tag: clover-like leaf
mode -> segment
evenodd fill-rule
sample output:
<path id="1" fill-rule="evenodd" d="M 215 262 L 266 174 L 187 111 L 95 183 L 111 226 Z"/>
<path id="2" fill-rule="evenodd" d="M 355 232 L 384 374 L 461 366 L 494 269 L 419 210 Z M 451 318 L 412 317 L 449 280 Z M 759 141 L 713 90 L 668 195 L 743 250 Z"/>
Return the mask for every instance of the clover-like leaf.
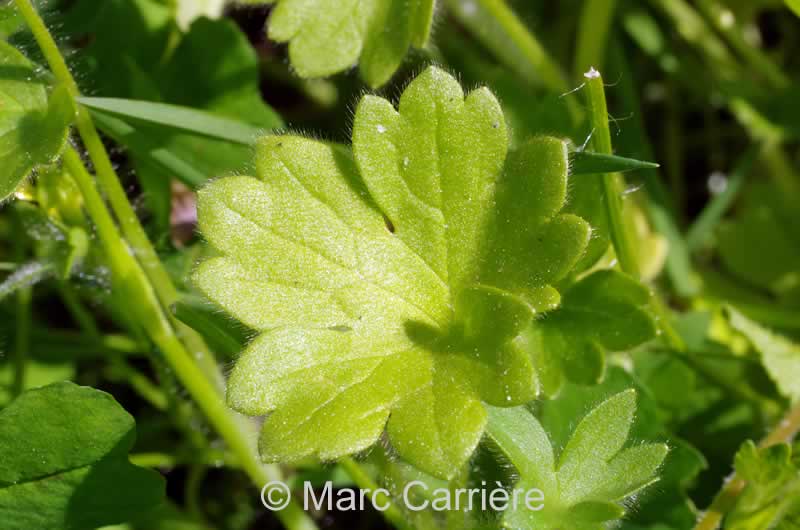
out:
<path id="1" fill-rule="evenodd" d="M 410 46 L 424 47 L 428 39 L 434 10 L 434 0 L 263 0 L 259 3 L 278 3 L 270 16 L 268 34 L 271 39 L 280 42 L 289 42 L 289 53 L 292 65 L 301 77 L 323 77 L 343 71 L 358 63 L 361 75 L 369 85 L 376 87 L 386 83 L 400 65 Z"/>
<path id="2" fill-rule="evenodd" d="M 161 504 L 164 494 L 164 480 L 158 473 L 131 465 L 127 456 L 135 437 L 135 420 L 119 406 L 109 394 L 64 381 L 26 392 L 0 412 L 0 519 L 5 530 L 90 530 L 103 526 L 124 522 Z"/>
<path id="3" fill-rule="evenodd" d="M 602 523 L 620 518 L 626 513 L 622 503 L 629 497 L 657 480 L 656 473 L 668 452 L 667 446 L 659 443 L 645 444 L 625 448 L 636 407 L 636 394 L 632 389 L 611 397 L 599 405 L 581 420 L 563 450 L 557 455 L 545 431 L 537 419 L 523 408 L 490 409 L 489 437 L 502 453 L 506 455 L 519 473 L 519 482 L 516 487 L 525 490 L 538 487 L 544 494 L 544 508 L 540 511 L 530 511 L 523 505 L 514 507 L 505 514 L 503 522 L 506 527 L 517 529 L 553 530 L 564 528 L 575 530 L 595 530 L 603 527 Z"/>
<path id="4" fill-rule="evenodd" d="M 657 330 L 654 319 L 644 308 L 649 301 L 650 294 L 647 288 L 625 274 L 610 270 L 601 270 L 587 276 L 568 288 L 563 295 L 560 307 L 533 323 L 523 336 L 529 349 L 533 352 L 543 391 L 549 395 L 555 394 L 566 380 L 584 384 L 593 384 L 598 382 L 604 374 L 606 352 L 626 350 L 654 338 Z"/>
<path id="5" fill-rule="evenodd" d="M 309 455 L 329 460 L 370 447 L 385 429 L 395 449 L 415 465 L 438 476 L 451 477 L 475 449 L 486 423 L 485 403 L 508 407 L 534 399 L 538 390 L 531 357 L 517 338 L 531 323 L 541 292 L 559 294 L 548 284 L 561 278 L 580 256 L 588 238 L 589 227 L 573 215 L 563 220 L 556 214 L 566 198 L 567 152 L 564 142 L 545 138 L 530 142 L 506 161 L 507 134 L 499 104 L 486 88 L 465 96 L 455 79 L 433 67 L 413 81 L 400 100 L 399 111 L 383 99 L 368 95 L 357 108 L 354 130 L 354 159 L 346 148 L 294 136 L 269 136 L 257 142 L 256 177 L 230 177 L 215 181 L 199 193 L 200 230 L 222 255 L 203 263 L 195 273 L 195 283 L 230 314 L 262 333 L 245 349 L 229 380 L 228 401 L 239 412 L 267 416 L 260 443 L 262 458 L 271 461 L 295 461 Z M 495 189 L 520 180 L 525 173 L 532 184 L 525 208 L 494 214 Z M 506 280 L 488 255 L 500 248 L 507 258 Z M 564 235 L 560 249 L 545 243 L 542 226 Z M 498 229 L 509 219 L 517 220 L 512 238 Z"/>
<path id="6" fill-rule="evenodd" d="M 12 194 L 35 167 L 51 163 L 59 154 L 65 143 L 67 130 L 74 113 L 74 107 L 65 89 L 57 88 L 53 93 L 48 104 L 48 95 L 43 81 L 37 80 L 33 64 L 22 54 L 6 42 L 0 42 L 0 201 Z"/>

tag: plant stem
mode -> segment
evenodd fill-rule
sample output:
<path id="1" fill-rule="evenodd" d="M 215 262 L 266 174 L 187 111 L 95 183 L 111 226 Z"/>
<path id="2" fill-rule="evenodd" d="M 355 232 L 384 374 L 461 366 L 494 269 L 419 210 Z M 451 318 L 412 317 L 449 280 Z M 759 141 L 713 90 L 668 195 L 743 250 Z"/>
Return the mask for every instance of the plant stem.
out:
<path id="1" fill-rule="evenodd" d="M 138 466 L 153 468 L 172 468 L 180 465 L 189 464 L 202 464 L 211 467 L 217 467 L 221 465 L 232 468 L 236 468 L 238 464 L 234 456 L 224 452 L 210 449 L 198 454 L 191 454 L 192 458 L 188 458 L 189 455 L 182 452 L 178 454 L 155 453 L 138 453 L 130 455 L 130 462 Z"/>
<path id="2" fill-rule="evenodd" d="M 367 491 L 374 491 L 380 488 L 373 480 L 366 472 L 356 461 L 349 457 L 345 457 L 338 462 L 345 470 L 360 489 Z M 404 530 L 410 530 L 411 528 L 399 508 L 392 502 L 391 498 L 382 494 L 375 498 L 376 505 L 385 506 L 389 506 L 382 514 L 386 520 L 399 529 Z"/>
<path id="3" fill-rule="evenodd" d="M 14 372 L 11 396 L 16 398 L 25 390 L 25 379 L 28 353 L 30 349 L 31 343 L 32 309 L 32 288 L 28 285 L 20 288 L 16 295 L 16 327 L 14 349 Z M 21 262 L 24 258 L 25 252 L 25 246 L 21 238 L 16 241 L 16 259 Z"/>
<path id="4" fill-rule="evenodd" d="M 612 242 L 622 271 L 638 279 L 640 274 L 636 254 L 624 218 L 624 206 L 622 198 L 623 188 L 622 178 L 618 174 L 608 173 L 602 175 L 603 185 L 603 197 L 608 217 Z M 608 121 L 608 114 L 603 79 L 600 73 L 592 67 L 585 75 L 586 81 L 587 101 L 590 113 L 590 120 L 593 132 L 592 140 L 593 148 L 597 153 L 612 155 L 613 151 Z"/>
<path id="5" fill-rule="evenodd" d="M 695 294 L 699 287 L 686 243 L 676 221 L 678 209 L 674 207 L 675 202 L 663 184 L 662 177 L 657 170 L 645 170 L 640 173 L 645 184 L 646 194 L 645 208 L 650 222 L 656 230 L 668 240 L 669 248 L 665 266 L 667 275 L 676 293 L 683 298 L 689 298 Z M 616 88 L 620 101 L 626 101 L 628 105 L 626 111 L 632 114 L 633 118 L 627 122 L 628 140 L 636 139 L 636 143 L 626 145 L 626 151 L 638 153 L 644 160 L 651 160 L 655 158 L 653 147 L 647 139 L 647 134 L 642 118 L 642 106 L 635 85 L 636 77 L 620 44 L 615 42 L 612 49 L 615 69 L 620 73 L 620 81 Z"/>
<path id="6" fill-rule="evenodd" d="M 64 85 L 72 98 L 76 108 L 75 124 L 96 170 L 97 179 L 107 195 L 111 207 L 123 233 L 131 245 L 131 249 L 147 275 L 157 297 L 162 306 L 167 309 L 178 300 L 178 293 L 149 240 L 135 213 L 125 193 L 87 108 L 77 103 L 80 93 L 78 86 L 52 36 L 30 0 L 13 0 L 32 32 L 57 81 Z M 195 353 L 207 377 L 213 381 L 219 393 L 224 385 L 213 358 L 201 338 L 188 328 L 180 326 L 177 329 L 191 351 Z"/>
<path id="7" fill-rule="evenodd" d="M 584 7 L 580 16 L 574 68 L 574 75 L 577 80 L 591 67 L 603 70 L 606 55 L 609 29 L 613 20 L 616 7 L 617 0 L 592 0 L 584 3 Z"/>
<path id="8" fill-rule="evenodd" d="M 71 146 L 64 152 L 64 162 L 83 194 L 86 209 L 95 224 L 100 241 L 104 248 L 118 287 L 131 303 L 131 312 L 148 336 L 160 350 L 176 375 L 233 453 L 240 461 L 244 470 L 259 488 L 271 480 L 280 480 L 281 475 L 278 467 L 262 465 L 258 458 L 256 449 L 238 419 L 225 405 L 213 383 L 209 380 L 175 334 L 170 321 L 159 302 L 153 289 L 140 265 L 132 256 L 95 186 L 79 155 Z M 290 503 L 287 508 L 276 514 L 287 527 L 295 530 L 316 528 L 314 524 L 297 504 Z"/>
<path id="9" fill-rule="evenodd" d="M 708 510 L 700 517 L 693 530 L 717 530 L 725 516 L 735 505 L 739 496 L 746 486 L 746 481 L 734 474 L 727 480 L 725 485 L 716 496 Z M 800 430 L 800 403 L 796 403 L 779 424 L 762 441 L 758 446 L 767 447 L 781 443 L 791 442 Z"/>

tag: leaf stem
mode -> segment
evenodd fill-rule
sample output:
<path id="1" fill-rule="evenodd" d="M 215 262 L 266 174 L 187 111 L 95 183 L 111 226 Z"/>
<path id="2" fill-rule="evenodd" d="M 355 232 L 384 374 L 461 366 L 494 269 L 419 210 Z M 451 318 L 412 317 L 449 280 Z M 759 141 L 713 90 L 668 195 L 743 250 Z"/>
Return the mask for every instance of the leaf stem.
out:
<path id="1" fill-rule="evenodd" d="M 693 530 L 717 530 L 725 516 L 735 505 L 739 496 L 746 486 L 746 481 L 734 473 L 726 482 L 724 486 L 716 496 L 708 510 L 702 514 Z M 760 447 L 767 447 L 781 443 L 791 442 L 800 430 L 800 403 L 796 403 L 779 424 L 759 443 Z"/>
<path id="2" fill-rule="evenodd" d="M 64 162 L 81 190 L 87 211 L 95 224 L 100 241 L 104 248 L 119 289 L 131 302 L 130 310 L 135 320 L 160 350 L 176 375 L 214 427 L 240 461 L 244 470 L 259 488 L 271 480 L 280 480 L 282 476 L 277 466 L 265 466 L 259 460 L 256 449 L 242 423 L 226 406 L 214 385 L 206 376 L 175 334 L 170 321 L 159 301 L 141 266 L 133 257 L 115 224 L 81 159 L 76 150 L 69 145 L 64 154 Z M 291 503 L 277 515 L 287 527 L 296 530 L 317 528 L 297 504 Z"/>
<path id="3" fill-rule="evenodd" d="M 637 257 L 624 218 L 622 195 L 623 191 L 623 180 L 618 174 L 607 173 L 602 175 L 603 187 L 603 200 L 606 208 L 613 245 L 622 270 L 631 276 L 638 279 L 640 274 Z M 602 154 L 612 155 L 613 151 L 608 121 L 608 114 L 603 79 L 600 73 L 592 67 L 585 75 L 586 80 L 587 100 L 590 113 L 590 122 L 593 130 L 592 143 L 595 151 Z"/>
<path id="4" fill-rule="evenodd" d="M 28 352 L 31 345 L 32 307 L 32 287 L 28 285 L 20 288 L 16 295 L 16 326 L 14 350 L 14 374 L 11 392 L 11 397 L 17 397 L 24 391 Z M 24 241 L 20 237 L 17 241 L 15 250 L 17 261 L 23 261 L 25 252 Z"/>
<path id="5" fill-rule="evenodd" d="M 88 108 L 78 103 L 80 91 L 55 41 L 30 0 L 13 0 L 32 32 L 57 81 L 65 87 L 70 95 L 76 108 L 75 124 L 96 170 L 97 179 L 108 197 L 108 201 L 124 235 L 131 244 L 131 249 L 147 275 L 159 301 L 166 309 L 179 299 L 177 291 L 138 219 L 126 195 L 92 119 Z M 219 393 L 224 385 L 213 358 L 204 343 L 193 331 L 181 326 L 177 329 L 189 347 L 196 355 L 207 377 L 213 381 Z"/>

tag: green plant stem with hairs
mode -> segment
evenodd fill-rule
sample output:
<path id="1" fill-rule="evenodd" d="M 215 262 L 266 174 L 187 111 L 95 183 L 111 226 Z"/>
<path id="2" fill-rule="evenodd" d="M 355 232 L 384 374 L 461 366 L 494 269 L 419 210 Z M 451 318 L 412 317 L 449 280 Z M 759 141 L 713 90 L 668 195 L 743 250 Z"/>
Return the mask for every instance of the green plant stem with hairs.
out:
<path id="1" fill-rule="evenodd" d="M 603 188 L 603 199 L 608 217 L 611 237 L 614 249 L 622 271 L 638 279 L 640 274 L 639 267 L 632 239 L 625 221 L 623 195 L 623 183 L 620 175 L 612 173 L 602 174 Z M 587 99 L 592 135 L 591 141 L 595 151 L 602 154 L 613 155 L 613 150 L 608 122 L 609 118 L 602 75 L 592 67 L 585 75 L 586 82 Z"/>
<path id="2" fill-rule="evenodd" d="M 32 287 L 27 286 L 20 289 L 16 295 L 16 324 L 13 361 L 14 373 L 11 391 L 12 395 L 16 397 L 25 390 L 26 363 L 31 344 L 32 306 Z M 25 253 L 25 242 L 18 239 L 16 246 L 17 261 L 23 261 Z"/>
<path id="3" fill-rule="evenodd" d="M 118 228 L 76 150 L 68 145 L 63 156 L 64 164 L 77 183 L 83 197 L 86 210 L 96 226 L 98 238 L 104 249 L 118 289 L 131 300 L 131 310 L 147 336 L 160 350 L 172 369 L 216 430 L 241 462 L 242 467 L 257 487 L 282 477 L 279 468 L 262 464 L 252 441 L 252 434 L 244 422 L 228 409 L 222 399 L 217 382 L 210 376 L 219 373 L 215 365 L 213 374 L 209 373 L 207 363 L 204 369 L 187 350 L 173 329 L 174 322 L 165 310 L 171 300 L 177 300 L 177 292 L 168 277 L 126 197 L 87 109 L 76 104 L 76 125 L 97 170 L 98 179 L 107 193 L 123 233 Z M 49 31 L 29 0 L 14 0 L 40 46 L 57 79 L 67 87 L 74 100 L 79 96 L 77 85 Z M 291 503 L 277 514 L 286 527 L 295 530 L 310 530 L 317 527 L 296 503 Z M 131 248 L 122 235 L 129 237 Z"/>
<path id="4" fill-rule="evenodd" d="M 55 41 L 30 0 L 15 0 L 16 5 L 33 34 L 58 83 L 64 86 L 70 94 L 76 110 L 75 125 L 95 168 L 97 180 L 105 193 L 123 234 L 131 245 L 131 250 L 141 264 L 162 306 L 167 309 L 178 300 L 178 293 L 139 221 L 134 210 L 127 197 L 87 108 L 77 103 L 80 91 Z M 185 326 L 177 324 L 176 329 L 186 345 L 199 361 L 207 377 L 213 381 L 220 393 L 224 387 L 224 381 L 216 366 L 213 356 L 197 333 Z"/>

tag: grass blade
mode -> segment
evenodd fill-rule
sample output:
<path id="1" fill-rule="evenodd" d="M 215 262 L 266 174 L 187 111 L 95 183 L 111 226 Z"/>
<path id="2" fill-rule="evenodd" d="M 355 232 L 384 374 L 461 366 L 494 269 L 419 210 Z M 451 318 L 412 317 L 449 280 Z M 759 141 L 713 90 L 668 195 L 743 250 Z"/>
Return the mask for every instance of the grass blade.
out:
<path id="1" fill-rule="evenodd" d="M 263 132 L 260 128 L 238 121 L 220 117 L 208 112 L 181 106 L 137 100 L 110 98 L 96 98 L 80 97 L 77 101 L 93 110 L 98 110 L 119 117 L 156 124 L 186 132 L 248 146 L 253 144 L 254 140 Z M 276 118 L 274 128 L 279 128 L 284 125 Z"/>

